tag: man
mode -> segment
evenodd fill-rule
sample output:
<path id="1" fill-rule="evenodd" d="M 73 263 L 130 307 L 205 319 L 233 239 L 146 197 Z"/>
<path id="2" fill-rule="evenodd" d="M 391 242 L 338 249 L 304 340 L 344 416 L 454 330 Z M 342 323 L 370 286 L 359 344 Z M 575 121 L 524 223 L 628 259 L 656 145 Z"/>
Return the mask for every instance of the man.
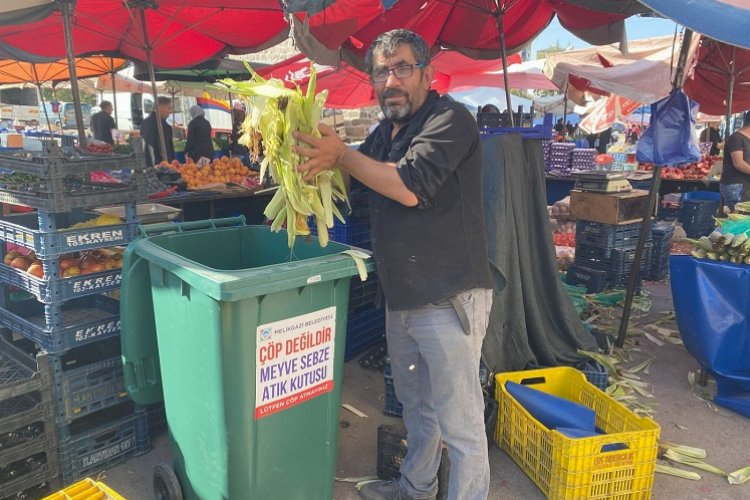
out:
<path id="1" fill-rule="evenodd" d="M 719 130 L 719 122 L 713 121 L 706 124 L 708 125 L 701 133 L 700 138 L 700 142 L 710 142 L 711 144 L 709 155 L 714 156 L 718 156 L 720 151 L 724 144 L 721 140 L 721 136 Z"/>
<path id="2" fill-rule="evenodd" d="M 205 117 L 204 110 L 198 105 L 194 105 L 188 110 L 192 118 L 188 126 L 188 134 L 185 149 L 185 154 L 196 162 L 203 157 L 212 160 L 214 152 L 212 137 L 212 128 L 210 123 Z"/>
<path id="3" fill-rule="evenodd" d="M 736 204 L 746 199 L 746 187 L 750 182 L 750 111 L 745 111 L 743 118 L 743 126 L 728 137 L 725 148 L 720 185 L 720 190 L 724 204 L 730 211 L 734 212 Z"/>
<path id="4" fill-rule="evenodd" d="M 148 166 L 152 166 L 157 165 L 163 161 L 171 162 L 175 157 L 172 136 L 172 127 L 167 123 L 166 119 L 172 112 L 172 99 L 160 95 L 157 99 L 157 108 L 142 122 L 140 130 L 141 136 L 147 145 L 146 150 L 146 160 Z M 161 120 L 166 148 L 167 158 L 163 158 L 160 145 L 160 140 L 156 120 L 158 115 Z"/>
<path id="5" fill-rule="evenodd" d="M 483 412 L 484 406 L 478 373 L 482 345 L 489 316 L 492 283 L 490 275 L 482 207 L 482 155 L 477 123 L 465 107 L 429 89 L 435 71 L 430 64 L 430 50 L 422 38 L 413 32 L 397 29 L 378 36 L 369 49 L 364 63 L 385 118 L 356 152 L 346 147 L 331 128 L 320 124 L 321 139 L 300 132 L 295 136 L 303 142 L 294 150 L 308 159 L 298 167 L 307 180 L 335 165 L 370 188 L 371 235 L 378 275 L 386 301 L 386 332 L 396 393 L 404 408 L 403 417 L 408 434 L 408 453 L 401 468 L 399 482 L 376 481 L 367 485 L 359 492 L 363 499 L 435 499 L 442 441 L 446 442 L 450 455 L 449 499 L 486 500 L 489 488 L 489 468 Z"/>
<path id="6" fill-rule="evenodd" d="M 116 128 L 115 122 L 111 115 L 113 110 L 112 102 L 102 100 L 99 106 L 100 110 L 91 117 L 90 126 L 94 139 L 102 141 L 109 144 L 115 144 L 112 135 L 112 130 Z"/>

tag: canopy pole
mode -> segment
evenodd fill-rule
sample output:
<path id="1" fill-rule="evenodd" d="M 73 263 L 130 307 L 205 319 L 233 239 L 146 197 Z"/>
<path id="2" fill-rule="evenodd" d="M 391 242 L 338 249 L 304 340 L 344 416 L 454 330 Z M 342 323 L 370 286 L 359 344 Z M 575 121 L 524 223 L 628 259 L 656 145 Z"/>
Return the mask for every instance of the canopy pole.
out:
<path id="1" fill-rule="evenodd" d="M 156 122 L 159 140 L 159 145 L 161 156 L 164 161 L 167 161 L 167 151 L 162 121 L 161 117 L 159 113 L 158 98 L 154 67 L 152 60 L 151 47 L 148 39 L 147 24 L 145 18 L 145 12 L 142 6 L 139 11 L 144 39 L 144 43 L 147 61 L 147 64 L 153 92 L 155 103 Z"/>
<path id="2" fill-rule="evenodd" d="M 50 121 L 48 113 L 43 95 L 41 91 L 41 83 L 37 83 L 37 92 L 43 108 L 46 121 L 50 135 L 52 134 L 52 130 Z M 36 72 L 36 69 L 33 70 Z"/>
<path id="3" fill-rule="evenodd" d="M 116 84 L 115 77 L 116 73 L 113 69 L 110 73 L 112 81 L 112 91 L 113 95 L 112 100 L 113 100 L 114 120 L 117 128 L 119 128 L 118 123 L 118 111 L 116 95 Z M 114 67 L 114 58 L 110 57 L 110 68 L 115 68 Z"/>
<path id="4" fill-rule="evenodd" d="M 569 83 L 566 79 L 566 83 L 564 91 L 563 110 L 563 138 L 566 134 L 567 126 L 568 102 L 568 87 Z"/>
<path id="5" fill-rule="evenodd" d="M 507 54 L 503 21 L 503 12 L 496 0 L 496 4 L 498 7 L 497 23 L 499 34 L 503 71 L 503 77 L 505 89 L 507 111 L 510 127 L 515 127 L 512 107 L 509 80 Z"/>
<path id="6" fill-rule="evenodd" d="M 75 116 L 79 142 L 79 147 L 86 148 L 86 139 L 82 112 L 80 95 L 76 73 L 72 35 L 70 21 L 72 13 L 72 5 L 69 0 L 61 2 L 61 12 L 62 16 L 67 59 L 74 107 Z M 61 120 L 62 129 L 64 124 Z"/>
<path id="7" fill-rule="evenodd" d="M 619 347 L 623 347 L 627 334 L 627 329 L 636 287 L 639 278 L 644 247 L 650 230 L 652 216 L 660 186 L 662 165 L 657 163 L 652 172 L 652 181 L 649 191 L 648 200 L 643 209 L 641 226 L 626 291 L 626 295 L 616 345 Z M 681 49 L 677 69 L 672 89 L 677 89 L 682 85 L 688 53 L 693 33 L 689 28 L 685 33 Z"/>
<path id="8" fill-rule="evenodd" d="M 725 143 L 731 134 L 730 123 L 732 115 L 734 86 L 736 78 L 736 47 L 732 45 L 732 53 L 729 68 L 729 77 L 726 102 L 727 102 L 726 115 L 726 123 L 724 137 Z"/>

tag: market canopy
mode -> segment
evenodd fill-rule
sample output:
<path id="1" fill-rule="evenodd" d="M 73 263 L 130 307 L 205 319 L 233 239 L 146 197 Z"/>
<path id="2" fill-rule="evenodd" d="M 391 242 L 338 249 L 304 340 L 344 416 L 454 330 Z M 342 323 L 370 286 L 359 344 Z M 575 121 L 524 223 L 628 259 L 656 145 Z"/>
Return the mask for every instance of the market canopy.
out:
<path id="1" fill-rule="evenodd" d="M 155 68 L 155 76 L 156 80 L 190 81 L 197 82 L 208 82 L 212 83 L 225 78 L 241 80 L 249 78 L 249 73 L 244 61 L 226 58 L 214 58 L 186 69 L 167 69 Z M 150 78 L 148 69 L 144 63 L 137 61 L 134 64 L 134 78 L 141 80 L 149 80 Z M 251 67 L 256 70 L 260 69 L 267 66 L 266 64 L 254 63 L 250 63 Z"/>
<path id="2" fill-rule="evenodd" d="M 70 80 L 68 63 L 66 59 L 47 63 L 28 63 L 14 60 L 0 59 L 0 84 L 29 83 L 36 85 L 41 85 L 48 82 L 53 83 Z M 75 57 L 76 74 L 78 78 L 88 78 L 118 71 L 130 63 L 126 59 L 105 56 Z"/>
<path id="3" fill-rule="evenodd" d="M 545 75 L 560 89 L 565 90 L 569 85 L 580 91 L 586 91 L 602 95 L 614 94 L 642 103 L 652 103 L 668 95 L 672 89 L 672 78 L 678 58 L 673 36 L 666 36 L 628 42 L 628 54 L 623 54 L 616 44 L 556 53 L 548 55 L 544 70 Z M 692 42 L 688 59 L 690 61 L 698 46 L 698 37 L 694 37 Z"/>
<path id="4" fill-rule="evenodd" d="M 326 107 L 348 109 L 376 105 L 376 99 L 368 75 L 344 61 L 337 67 L 312 63 L 304 54 L 299 54 L 274 65 L 259 69 L 259 74 L 265 78 L 277 78 L 283 81 L 290 87 L 299 86 L 305 90 L 310 77 L 311 63 L 316 71 L 316 89 L 329 91 Z M 441 93 L 468 91 L 481 87 L 503 87 L 502 61 L 498 60 L 475 60 L 454 51 L 441 51 L 434 55 L 432 61 L 435 71 L 432 88 Z M 512 88 L 535 89 L 553 89 L 557 88 L 541 72 L 541 62 L 521 63 L 519 56 L 515 55 L 509 59 L 514 62 L 509 68 L 510 83 Z"/>
<path id="5" fill-rule="evenodd" d="M 330 63 L 333 58 L 339 57 L 339 48 L 344 59 L 360 67 L 366 51 L 372 41 L 382 32 L 396 28 L 410 29 L 420 34 L 429 45 L 455 50 L 475 59 L 498 59 L 501 55 L 501 25 L 507 51 L 514 52 L 525 46 L 545 28 L 556 14 L 564 27 L 590 43 L 613 43 L 621 40 L 623 35 L 623 21 L 630 12 L 619 13 L 603 12 L 578 5 L 578 1 L 550 0 L 418 0 L 397 0 L 379 16 L 355 31 L 305 32 L 295 28 L 293 34 L 301 50 L 316 61 Z M 356 17 L 356 11 L 350 15 Z"/>
<path id="6" fill-rule="evenodd" d="M 3 0 L 0 4 L 0 25 L 8 25 L 35 21 L 43 18 L 49 15 L 55 8 L 53 0 Z"/>
<path id="7" fill-rule="evenodd" d="M 750 19 L 750 1 L 744 0 L 638 0 L 659 14 L 676 22 L 696 32 L 717 40 L 739 47 L 750 49 L 750 36 L 748 32 L 748 26 Z"/>
<path id="8" fill-rule="evenodd" d="M 728 90 L 732 79 L 732 103 L 730 113 L 737 113 L 750 109 L 750 50 L 742 49 L 712 40 L 704 38 L 701 43 L 694 72 L 689 77 L 684 86 L 686 94 L 699 103 L 701 112 L 716 115 L 722 115 L 727 112 L 728 102 Z"/>

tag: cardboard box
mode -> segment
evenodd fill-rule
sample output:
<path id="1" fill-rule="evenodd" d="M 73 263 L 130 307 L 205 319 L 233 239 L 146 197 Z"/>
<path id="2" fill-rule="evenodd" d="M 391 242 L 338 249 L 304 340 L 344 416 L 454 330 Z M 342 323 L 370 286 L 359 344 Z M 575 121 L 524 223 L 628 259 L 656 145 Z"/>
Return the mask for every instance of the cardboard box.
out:
<path id="1" fill-rule="evenodd" d="M 23 137 L 21 134 L 11 133 L 4 133 L 0 135 L 0 146 L 6 148 L 23 148 Z"/>
<path id="2" fill-rule="evenodd" d="M 608 224 L 629 224 L 641 221 L 644 209 L 648 199 L 648 190 L 636 190 L 620 193 L 601 193 L 572 190 L 570 200 L 570 211 L 572 216 L 577 219 L 598 222 Z"/>

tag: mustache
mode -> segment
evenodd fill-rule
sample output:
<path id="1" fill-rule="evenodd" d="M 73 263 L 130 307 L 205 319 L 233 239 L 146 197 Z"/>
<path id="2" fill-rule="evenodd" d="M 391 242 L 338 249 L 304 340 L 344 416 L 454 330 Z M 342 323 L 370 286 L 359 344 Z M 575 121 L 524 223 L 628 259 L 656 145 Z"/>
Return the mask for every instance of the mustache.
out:
<path id="1" fill-rule="evenodd" d="M 391 88 L 392 89 L 387 89 L 383 92 L 382 97 L 384 99 L 392 97 L 402 97 L 406 95 L 406 93 L 399 89 L 395 89 Z"/>

